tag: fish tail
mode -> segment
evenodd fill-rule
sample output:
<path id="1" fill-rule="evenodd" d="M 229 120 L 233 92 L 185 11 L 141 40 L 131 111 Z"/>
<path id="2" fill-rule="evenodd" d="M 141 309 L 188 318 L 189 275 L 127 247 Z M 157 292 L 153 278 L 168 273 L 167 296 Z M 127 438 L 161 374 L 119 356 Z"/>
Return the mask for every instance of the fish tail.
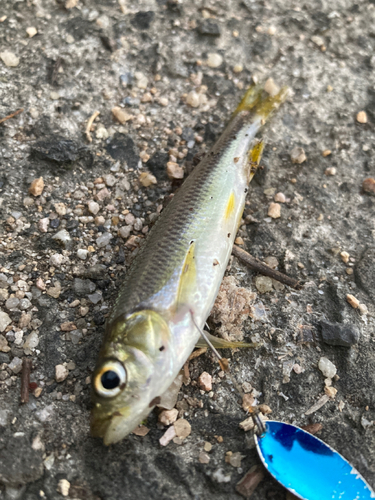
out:
<path id="1" fill-rule="evenodd" d="M 252 114 L 259 115 L 264 123 L 274 110 L 275 110 L 283 103 L 288 95 L 288 88 L 284 87 L 274 96 L 265 93 L 262 86 L 258 85 L 252 85 L 246 92 L 240 103 L 234 112 L 233 116 L 234 116 L 243 111 L 252 111 Z"/>

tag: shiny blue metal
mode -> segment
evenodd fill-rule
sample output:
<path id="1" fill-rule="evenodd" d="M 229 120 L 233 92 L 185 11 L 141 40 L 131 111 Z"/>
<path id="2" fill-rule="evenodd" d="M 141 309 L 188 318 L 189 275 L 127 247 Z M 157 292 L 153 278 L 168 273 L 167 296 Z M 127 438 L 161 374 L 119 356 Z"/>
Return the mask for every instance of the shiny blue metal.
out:
<path id="1" fill-rule="evenodd" d="M 254 436 L 258 452 L 263 463 L 270 473 L 285 487 L 298 497 L 304 500 L 367 500 L 375 498 L 375 494 L 363 478 L 342 456 L 319 439 L 305 431 L 295 426 L 275 421 L 265 421 L 266 432 L 260 436 Z"/>

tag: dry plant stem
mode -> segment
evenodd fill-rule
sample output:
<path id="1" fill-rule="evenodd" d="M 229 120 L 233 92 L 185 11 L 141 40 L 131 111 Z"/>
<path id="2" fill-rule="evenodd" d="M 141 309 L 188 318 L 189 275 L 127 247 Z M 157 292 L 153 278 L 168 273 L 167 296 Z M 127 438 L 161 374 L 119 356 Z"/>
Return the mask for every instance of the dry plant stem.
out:
<path id="1" fill-rule="evenodd" d="M 198 357 L 203 354 L 207 351 L 207 347 L 204 347 L 202 348 L 197 349 L 189 356 L 188 361 L 188 362 Z"/>
<path id="2" fill-rule="evenodd" d="M 22 108 L 18 110 L 5 117 L 1 119 L 0 120 L 0 124 L 16 116 L 24 111 L 24 108 Z"/>
<path id="3" fill-rule="evenodd" d="M 32 365 L 32 360 L 29 358 L 23 358 L 22 370 L 21 377 L 21 403 L 27 403 L 29 400 L 29 392 L 30 376 Z"/>
<path id="4" fill-rule="evenodd" d="M 99 111 L 95 111 L 88 120 L 85 132 L 87 139 L 90 143 L 92 142 L 92 138 L 90 132 L 91 127 L 94 121 L 100 113 Z"/>
<path id="5" fill-rule="evenodd" d="M 255 271 L 278 281 L 295 289 L 300 290 L 303 286 L 299 281 L 288 276 L 267 266 L 244 250 L 235 245 L 234 245 L 232 250 L 232 254 Z"/>

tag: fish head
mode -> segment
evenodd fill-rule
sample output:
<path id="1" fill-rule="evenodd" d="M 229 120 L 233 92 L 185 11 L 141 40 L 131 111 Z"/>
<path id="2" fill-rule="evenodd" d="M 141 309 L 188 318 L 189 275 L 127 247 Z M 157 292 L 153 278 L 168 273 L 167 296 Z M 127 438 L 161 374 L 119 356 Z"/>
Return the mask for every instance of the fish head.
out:
<path id="1" fill-rule="evenodd" d="M 167 323 L 159 313 L 149 310 L 143 310 L 126 317 L 121 317 L 107 327 L 106 335 L 92 379 L 92 398 L 93 404 L 91 416 L 91 432 L 93 436 L 102 437 L 106 446 L 119 441 L 132 432 L 150 412 L 155 405 L 156 392 L 160 383 L 160 378 L 168 369 L 170 362 L 168 343 L 170 336 L 170 330 Z"/>

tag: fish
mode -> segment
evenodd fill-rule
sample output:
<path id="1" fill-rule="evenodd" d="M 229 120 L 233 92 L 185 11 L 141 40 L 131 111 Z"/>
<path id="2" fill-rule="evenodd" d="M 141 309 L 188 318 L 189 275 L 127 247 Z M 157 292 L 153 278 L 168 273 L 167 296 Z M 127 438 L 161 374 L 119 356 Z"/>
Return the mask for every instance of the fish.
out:
<path id="1" fill-rule="evenodd" d="M 197 343 L 215 300 L 230 257 L 235 237 L 243 214 L 248 186 L 258 166 L 265 143 L 256 139 L 256 135 L 271 113 L 281 105 L 289 92 L 283 87 L 276 96 L 267 95 L 261 86 L 253 85 L 248 89 L 221 136 L 188 177 L 162 212 L 129 268 L 107 320 L 103 342 L 92 378 L 91 435 L 102 438 L 106 446 L 118 442 L 131 433 L 149 414 L 176 377 Z M 215 347 L 232 347 L 249 344 L 232 343 L 207 334 Z"/>

